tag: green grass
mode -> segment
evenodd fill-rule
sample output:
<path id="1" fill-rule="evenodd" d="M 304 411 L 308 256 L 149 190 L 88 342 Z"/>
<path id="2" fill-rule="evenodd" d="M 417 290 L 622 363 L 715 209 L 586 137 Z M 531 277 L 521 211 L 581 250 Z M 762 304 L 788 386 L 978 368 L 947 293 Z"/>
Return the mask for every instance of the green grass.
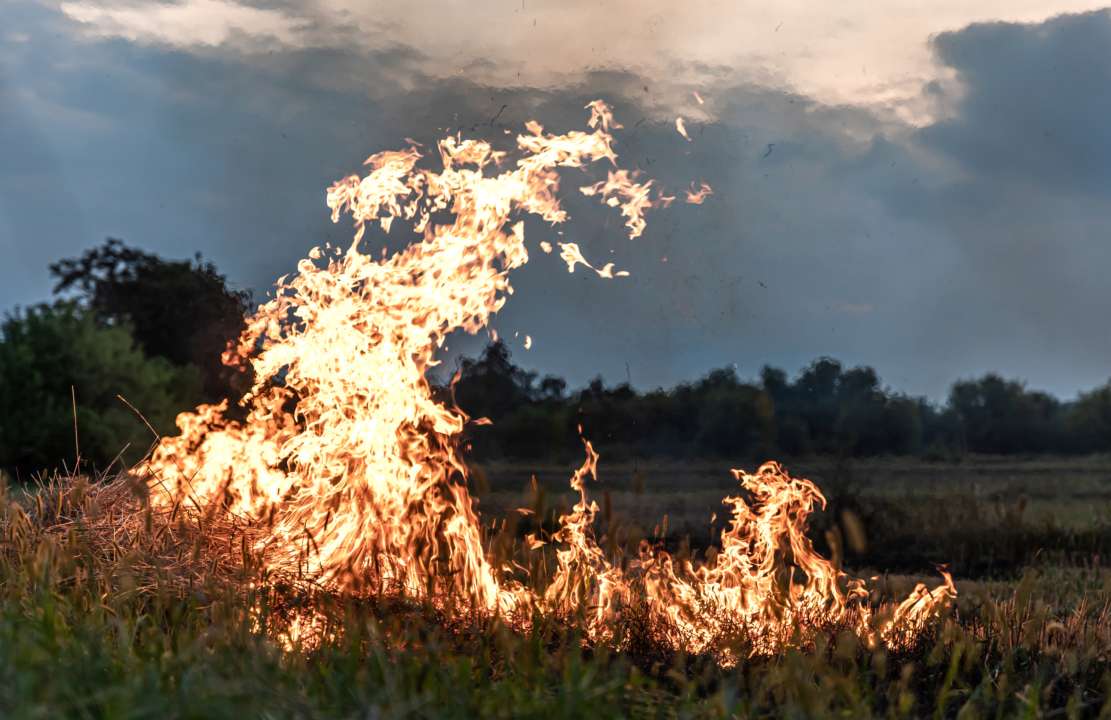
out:
<path id="1" fill-rule="evenodd" d="M 1111 712 L 1111 628 L 1106 609 L 1111 597 L 1111 575 L 1096 563 L 1035 563 L 1002 579 L 957 580 L 961 595 L 952 614 L 914 650 L 899 655 L 862 648 L 852 635 L 821 638 L 817 646 L 721 670 L 708 658 L 665 653 L 645 642 L 623 653 L 583 645 L 580 638 L 548 623 L 523 636 L 487 619 L 446 622 L 430 609 L 401 603 L 310 594 L 272 579 L 251 590 L 247 582 L 260 579 L 249 562 L 207 564 L 214 534 L 203 518 L 175 518 L 172 533 L 155 518 L 128 530 L 93 491 L 69 486 L 0 501 L 0 718 L 186 718 L 617 717 L 1094 717 Z M 318 644 L 288 648 L 276 639 L 290 615 L 305 611 L 327 622 Z M 876 582 L 877 593 L 896 597 L 916 578 L 888 575 Z"/>

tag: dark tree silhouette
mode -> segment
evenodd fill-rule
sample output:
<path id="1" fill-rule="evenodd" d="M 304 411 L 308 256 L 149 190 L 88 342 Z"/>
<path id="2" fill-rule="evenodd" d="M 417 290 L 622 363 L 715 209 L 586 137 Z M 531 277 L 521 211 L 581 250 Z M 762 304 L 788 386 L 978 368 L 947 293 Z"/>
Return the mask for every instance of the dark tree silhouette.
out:
<path id="1" fill-rule="evenodd" d="M 561 377 L 538 375 L 514 364 L 508 346 L 494 341 L 476 358 L 461 358 L 455 384 L 436 388 L 439 398 L 493 424 L 472 423 L 465 433 L 476 458 L 570 459 L 581 453 L 580 432 L 613 459 L 650 456 L 719 457 L 751 462 L 774 457 L 785 459 L 818 454 L 846 457 L 917 454 L 954 460 L 967 452 L 1000 454 L 1111 452 L 1111 383 L 1066 403 L 994 374 L 955 383 L 944 406 L 890 390 L 870 366 L 847 368 L 832 358 L 820 357 L 792 378 L 780 368 L 764 367 L 755 380 L 744 380 L 733 366 L 714 370 L 694 382 L 642 392 L 625 383 L 608 386 L 600 376 L 574 392 Z M 23 470 L 66 448 L 68 387 L 86 386 L 87 409 L 101 412 L 113 397 L 105 388 L 121 385 L 119 367 L 126 366 L 145 379 L 129 392 L 146 393 L 167 418 L 197 401 L 239 397 L 250 380 L 245 371 L 223 365 L 220 355 L 243 327 L 250 294 L 228 288 L 226 278 L 198 255 L 192 261 L 169 261 L 111 239 L 77 258 L 63 259 L 49 268 L 57 283 L 54 291 L 72 301 L 10 320 L 0 334 L 0 405 L 10 409 L 0 420 L 0 455 Z M 52 351 L 49 344 L 78 329 L 87 348 L 111 348 L 124 360 L 113 364 L 104 352 L 87 350 L 81 363 L 68 359 L 44 376 L 33 369 L 48 362 L 29 358 L 71 358 L 71 349 Z M 23 409 L 43 407 L 51 413 L 42 437 L 19 432 Z M 104 415 L 105 439 L 97 447 L 111 448 L 123 434 L 123 419 Z M 190 388 L 189 377 L 199 377 L 204 391 L 189 389 L 190 399 L 166 384 Z M 45 379 L 64 376 L 67 364 L 80 370 L 79 377 L 50 385 Z M 144 355 L 167 364 L 141 365 Z M 95 382 L 98 371 L 108 384 Z"/>
<path id="2" fill-rule="evenodd" d="M 103 244 L 87 251 L 80 257 L 60 260 L 49 267 L 56 282 L 54 293 L 73 297 L 90 310 L 96 320 L 105 325 L 128 324 L 137 343 L 148 356 L 164 358 L 177 366 L 193 365 L 200 370 L 204 401 L 216 401 L 226 397 L 236 397 L 246 388 L 242 370 L 225 366 L 220 359 L 229 341 L 239 335 L 250 303 L 250 292 L 230 289 L 224 276 L 198 253 L 192 261 L 167 260 L 127 245 L 111 237 Z"/>
<path id="3" fill-rule="evenodd" d="M 459 378 L 455 386 L 455 396 L 458 403 L 473 417 L 484 417 L 496 421 L 502 418 L 512 410 L 534 399 L 536 391 L 533 386 L 536 376 L 521 369 L 511 362 L 511 354 L 505 343 L 499 340 L 488 345 L 478 359 L 466 358 L 460 361 Z M 554 389 L 549 382 L 549 391 Z"/>
<path id="4" fill-rule="evenodd" d="M 992 453 L 1036 453 L 1059 449 L 1058 436 L 1060 403 L 1045 393 L 1028 391 L 1023 383 L 1007 380 L 995 374 L 989 374 L 978 380 L 956 382 L 951 389 L 949 404 L 959 419 L 967 448 L 975 452 Z"/>

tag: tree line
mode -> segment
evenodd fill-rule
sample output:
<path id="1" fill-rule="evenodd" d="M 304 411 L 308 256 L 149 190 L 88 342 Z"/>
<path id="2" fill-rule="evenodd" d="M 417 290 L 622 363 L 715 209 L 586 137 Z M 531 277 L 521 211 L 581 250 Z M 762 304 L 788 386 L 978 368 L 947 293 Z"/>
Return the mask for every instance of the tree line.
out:
<path id="1" fill-rule="evenodd" d="M 701 379 L 643 393 L 626 384 L 608 385 L 600 378 L 575 391 L 561 377 L 539 376 L 514 364 L 507 346 L 495 341 L 476 358 L 460 359 L 456 380 L 442 392 L 473 418 L 487 417 L 493 424 L 468 426 L 466 441 L 474 458 L 560 460 L 580 454 L 580 432 L 610 457 L 709 457 L 760 459 L 767 457 L 913 455 L 954 459 L 966 454 L 1075 454 L 1111 451 L 1111 382 L 1066 402 L 994 374 L 954 383 L 945 404 L 887 389 L 871 367 L 846 368 L 834 359 L 820 357 L 793 378 L 780 368 L 764 367 L 755 379 L 743 379 L 731 368 L 712 370 Z M 251 301 L 249 293 L 233 289 L 213 265 L 199 256 L 187 261 L 167 260 L 112 239 L 78 256 L 52 264 L 55 301 L 7 313 L 0 325 L 0 472 L 21 480 L 47 470 L 122 467 L 140 458 L 159 434 L 174 432 L 174 415 L 204 402 L 235 401 L 251 383 L 247 369 L 221 363 L 221 354 L 242 329 Z"/>
<path id="2" fill-rule="evenodd" d="M 542 377 L 515 366 L 504 343 L 489 344 L 479 359 L 463 359 L 453 393 L 460 407 L 473 417 L 488 417 L 493 424 L 471 426 L 468 436 L 478 457 L 534 459 L 562 457 L 579 449 L 579 429 L 611 458 L 664 456 L 681 458 L 704 457 L 765 459 L 769 457 L 916 455 L 934 459 L 954 459 L 967 454 L 1085 454 L 1111 451 L 1111 382 L 1067 403 L 994 373 L 954 383 L 944 405 L 885 388 L 871 367 L 847 368 L 833 358 L 818 358 L 792 379 L 781 369 L 765 366 L 754 381 L 741 379 L 733 368 L 714 369 L 699 380 L 641 393 L 624 383 L 608 387 L 600 377 L 571 393 L 562 378 Z"/>

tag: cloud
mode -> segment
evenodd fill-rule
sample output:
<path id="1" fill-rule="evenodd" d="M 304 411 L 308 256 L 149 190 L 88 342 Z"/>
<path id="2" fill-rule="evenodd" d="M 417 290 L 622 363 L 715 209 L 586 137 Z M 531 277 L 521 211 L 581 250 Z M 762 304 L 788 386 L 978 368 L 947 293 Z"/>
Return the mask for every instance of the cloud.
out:
<path id="1" fill-rule="evenodd" d="M 1102 273 L 1111 263 L 1104 182 L 1106 62 L 1083 63 L 1084 53 L 1105 47 L 1102 12 L 1028 25 L 977 25 L 937 36 L 933 46 L 938 73 L 915 88 L 940 120 L 908 122 L 885 105 L 832 103 L 818 80 L 756 79 L 723 63 L 727 50 L 701 55 L 659 39 L 667 63 L 692 70 L 669 87 L 625 40 L 605 47 L 596 65 L 577 55 L 594 31 L 571 36 L 564 59 L 544 55 L 563 30 L 517 47 L 498 43 L 491 6 L 477 5 L 469 21 L 416 4 L 409 20 L 388 5 L 378 19 L 335 5 L 216 5 L 225 9 L 186 34 L 160 34 L 120 13 L 100 15 L 74 3 L 62 15 L 28 5 L 20 28 L 32 41 L 0 48 L 0 102 L 21 112 L 0 117 L 0 143 L 15 150 L 1 169 L 0 242 L 20 269 L 0 283 L 0 306 L 43 296 L 47 263 L 114 234 L 168 256 L 185 257 L 200 249 L 240 284 L 263 289 L 314 244 L 347 244 L 351 228 L 328 223 L 322 190 L 375 151 L 458 132 L 506 141 L 530 117 L 556 130 L 581 127 L 585 102 L 605 96 L 626 126 L 617 142 L 622 161 L 676 190 L 704 178 L 716 191 L 705 205 L 650 213 L 648 232 L 635 242 L 624 238 L 619 217 L 572 193 L 572 222 L 560 229 L 529 223 L 529 241 L 578 241 L 588 259 L 630 270 L 632 277 L 606 281 L 581 272 L 569 277 L 559 259 L 539 253 L 513 279 L 518 292 L 495 321 L 502 337 L 529 334 L 537 344 L 520 362 L 582 382 L 597 373 L 643 386 L 667 385 L 734 362 L 748 376 L 768 362 L 795 369 L 822 353 L 873 366 L 895 387 L 940 397 L 955 377 L 996 369 L 1029 378 L 1034 385 L 1067 394 L 1105 380 L 1111 340 L 1098 329 L 1111 295 Z M 520 81 L 493 82 L 527 50 L 541 57 Z M 1052 123 L 1054 151 L 1024 152 L 1030 138 Z M 423 35 L 446 27 L 474 30 L 470 44 L 453 35 L 438 44 Z M 682 103 L 690 143 L 675 132 L 673 103 Z M 699 106 L 681 86 L 697 75 L 706 106 Z M 634 40 L 648 21 L 639 6 L 628 11 Z M 1069 83 L 1038 69 L 1065 61 Z M 270 14 L 258 25 L 238 14 L 244 8 Z M 459 337 L 451 348 L 473 351 L 478 341 Z M 380 241 L 395 246 L 407 238 L 398 231 Z M 192 0 L 163 12 L 195 12 Z"/>
<path id="2" fill-rule="evenodd" d="M 274 40 L 288 45 L 297 43 L 302 23 L 279 10 L 252 7 L 225 0 L 187 0 L 177 3 L 150 3 L 103 5 L 80 2 L 62 2 L 59 6 L 62 12 L 85 27 L 91 35 L 101 37 L 120 37 L 131 41 L 154 42 L 185 47 L 222 45 L 237 37 L 250 37 Z"/>
<path id="3" fill-rule="evenodd" d="M 936 76 L 936 65 L 924 40 L 931 34 L 962 27 L 979 20 L 1038 21 L 1057 13 L 1097 8 L 1101 0 L 939 0 L 879 6 L 865 0 L 845 0 L 835 3 L 769 3 L 762 0 L 678 3 L 667 0 L 611 0 L 605 3 L 511 0 L 368 2 L 361 0 L 323 0 L 252 2 L 225 0 L 181 0 L 171 3 L 136 3 L 131 0 L 66 0 L 61 10 L 97 37 L 117 37 L 187 49 L 224 44 L 257 52 L 270 52 L 275 42 L 290 48 L 357 48 L 373 51 L 404 45 L 422 52 L 422 73 L 440 79 L 465 77 L 484 86 L 552 89 L 576 84 L 584 73 L 600 70 L 628 71 L 648 78 L 665 115 L 688 100 L 690 86 L 715 87 L 722 79 L 788 88 L 829 104 L 877 102 L 907 118 L 926 119 L 931 108 L 911 103 L 922 84 Z"/>
<path id="4" fill-rule="evenodd" d="M 1111 10 L 1093 13 L 1061 16 L 1037 25 L 995 23 L 979 25 L 937 36 L 932 43 L 940 61 L 955 71 L 955 79 L 940 91 L 955 112 L 952 118 L 934 124 L 922 131 L 923 143 L 947 156 L 971 177 L 1007 187 L 1036 186 L 1039 191 L 1063 195 L 1079 191 L 1105 197 L 1111 189 L 1111 75 Z"/>
<path id="5" fill-rule="evenodd" d="M 959 261 L 937 285 L 944 298 L 922 317 L 922 332 L 956 339 L 950 361 L 981 369 L 993 365 L 1006 372 L 1035 379 L 1064 394 L 1111 376 L 1111 335 L 1099 330 L 1111 301 L 1111 292 L 1098 268 L 1111 267 L 1111 218 L 1107 203 L 1111 185 L 1111 133 L 1105 120 L 1111 107 L 1111 61 L 1102 50 L 1111 40 L 1111 14 L 1102 11 L 1054 18 L 1039 24 L 984 23 L 939 36 L 932 42 L 938 57 L 951 71 L 952 79 L 929 88 L 950 110 L 950 116 L 918 131 L 912 143 L 936 162 L 920 192 L 895 185 L 885 194 L 888 201 L 935 232 L 959 253 Z"/>

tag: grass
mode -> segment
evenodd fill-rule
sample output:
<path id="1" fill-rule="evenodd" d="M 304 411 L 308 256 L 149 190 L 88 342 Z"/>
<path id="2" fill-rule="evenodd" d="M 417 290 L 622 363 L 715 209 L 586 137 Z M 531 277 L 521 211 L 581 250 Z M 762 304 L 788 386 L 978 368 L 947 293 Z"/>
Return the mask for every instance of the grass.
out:
<path id="1" fill-rule="evenodd" d="M 784 464 L 793 475 L 813 478 L 830 500 L 829 508 L 812 525 L 818 547 L 825 553 L 842 551 L 846 564 L 866 571 L 932 574 L 935 563 L 946 563 L 962 578 L 1018 578 L 1028 566 L 1101 564 L 1111 557 L 1111 458 L 1099 456 L 1083 458 L 1036 458 L 1027 460 L 974 458 L 958 463 L 934 463 L 903 459 L 879 459 L 856 461 L 804 460 Z M 695 548 L 711 546 L 723 527 L 721 498 L 738 491 L 725 462 L 676 463 L 672 461 L 611 464 L 599 463 L 599 483 L 589 489 L 609 514 L 611 534 L 630 539 L 653 535 L 675 547 L 687 542 Z M 494 463 L 479 468 L 477 481 L 483 514 L 512 516 L 514 507 L 531 507 L 549 523 L 575 500 L 567 490 L 568 469 L 559 466 Z M 865 533 L 860 543 L 847 543 L 846 511 L 858 520 Z M 830 548 L 829 531 L 841 539 L 841 548 Z M 755 462 L 740 462 L 731 466 L 754 468 Z"/>
<path id="2" fill-rule="evenodd" d="M 957 578 L 961 596 L 952 614 L 915 648 L 900 655 L 861 647 L 853 636 L 832 634 L 812 647 L 722 670 L 708 658 L 661 652 L 648 642 L 622 653 L 584 645 L 579 637 L 548 623 L 523 636 L 482 617 L 447 622 L 430 608 L 379 599 L 336 598 L 259 575 L 248 553 L 214 546 L 213 518 L 180 516 L 167 525 L 153 517 L 132 526 L 121 523 L 104 491 L 69 481 L 27 497 L 5 496 L 0 501 L 0 716 L 7 718 L 143 718 L 646 717 L 1095 717 L 1111 713 L 1111 574 L 1098 562 L 1040 556 L 999 571 Z M 854 468 L 854 496 L 842 488 L 840 502 L 866 508 L 870 502 L 899 504 L 900 494 L 917 490 L 911 481 L 897 492 L 889 474 L 882 487 L 868 486 L 867 473 L 879 473 L 876 467 Z M 291 646 L 279 639 L 290 618 L 304 611 L 325 621 L 318 643 Z M 484 511 L 499 492 L 520 494 L 506 501 L 535 500 L 539 490 L 498 488 L 503 476 L 487 470 Z M 625 512 L 616 493 L 644 498 L 646 513 L 658 488 L 623 488 L 616 479 L 610 521 Z M 897 596 L 917 577 L 887 573 L 876 582 L 876 593 Z M 1028 474 L 1021 463 L 999 482 L 1026 482 L 1062 471 L 1050 465 Z M 990 530 L 1011 522 L 1037 529 L 1042 521 L 1022 515 L 983 519 Z M 954 490 L 940 501 L 967 502 L 961 484 L 945 473 Z M 879 530 L 869 529 L 869 547 L 887 545 Z M 704 512 L 688 497 L 689 513 Z M 978 490 L 979 503 L 995 500 Z"/>

